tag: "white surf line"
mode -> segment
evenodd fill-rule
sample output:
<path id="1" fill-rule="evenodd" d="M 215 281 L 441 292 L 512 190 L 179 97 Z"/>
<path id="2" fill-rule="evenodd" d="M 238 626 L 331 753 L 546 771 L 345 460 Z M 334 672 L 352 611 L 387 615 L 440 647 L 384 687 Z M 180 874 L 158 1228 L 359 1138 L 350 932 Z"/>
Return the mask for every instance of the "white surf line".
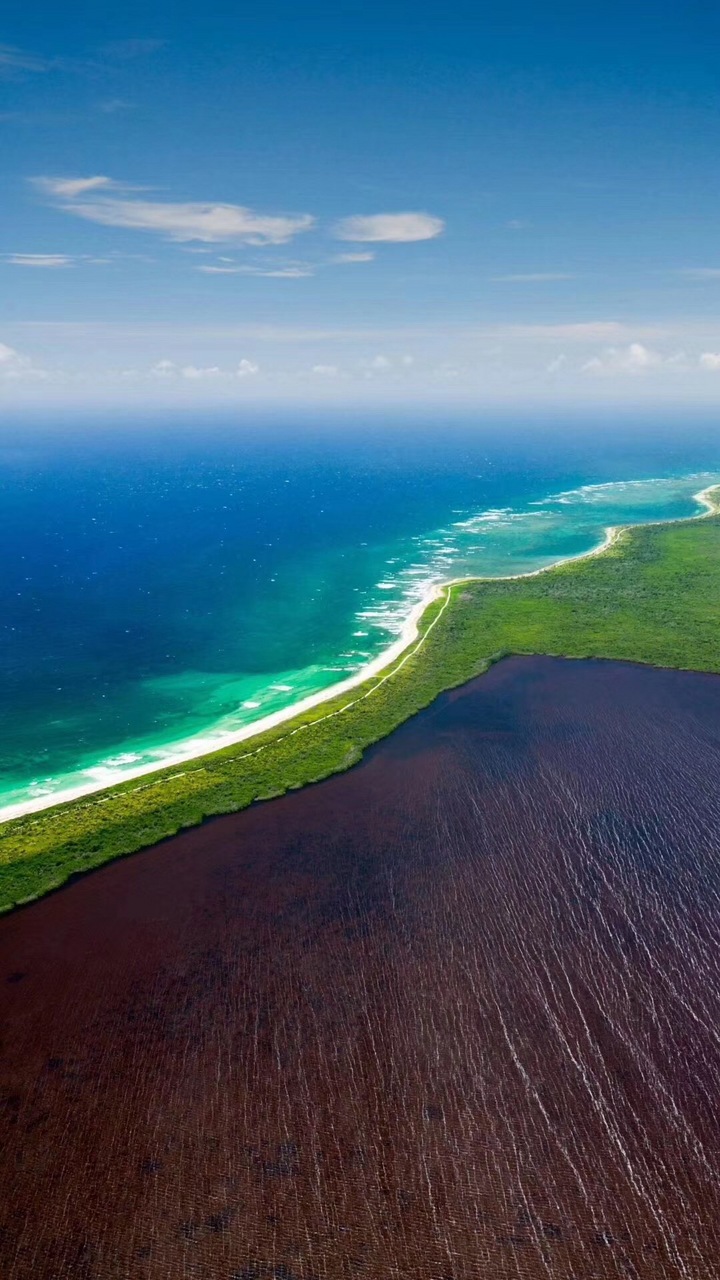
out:
<path id="1" fill-rule="evenodd" d="M 219 733 L 216 743 L 201 749 L 190 747 L 187 754 L 178 751 L 174 759 L 139 766 L 114 782 L 92 782 L 0 809 L 0 824 L 105 791 L 111 792 L 128 781 L 208 757 L 239 743 L 258 736 L 364 683 L 403 656 L 401 661 L 385 673 L 380 680 L 362 695 L 334 711 L 298 726 L 287 733 L 238 756 L 227 757 L 230 762 L 248 759 L 306 729 L 342 714 L 367 698 L 398 672 L 421 648 L 450 603 L 452 588 L 463 584 L 512 581 L 536 577 L 565 565 L 594 557 L 608 550 L 626 530 L 701 519 L 720 511 L 709 495 L 720 487 L 716 482 L 692 497 L 706 509 L 702 514 L 637 524 L 606 527 L 602 542 L 587 551 L 564 558 L 537 569 L 516 574 L 497 576 L 466 576 L 435 584 L 410 613 L 396 642 L 353 676 L 224 736 Z M 201 765 L 122 792 L 131 795 L 193 773 L 203 772 L 206 767 Z M 423 634 L 419 633 L 419 622 L 428 608 L 445 592 L 446 596 L 437 616 Z M 111 794 L 81 806 L 81 810 L 111 801 L 115 796 Z"/>
<path id="2" fill-rule="evenodd" d="M 436 617 L 420 637 L 416 645 L 408 650 L 405 644 L 402 651 L 404 655 L 399 663 L 393 667 L 375 684 L 363 694 L 335 710 L 313 720 L 304 722 L 285 734 L 275 738 L 270 742 L 261 744 L 253 750 L 238 755 L 225 757 L 229 764 L 251 758 L 307 729 L 342 714 L 366 699 L 399 671 L 418 651 L 440 619 L 451 599 L 451 588 L 456 582 L 475 581 L 475 579 L 459 579 L 452 582 L 437 585 L 433 590 L 432 595 L 428 594 L 413 612 L 425 613 L 430 603 L 434 603 L 445 590 L 446 596 Z M 182 771 L 125 791 L 122 795 L 132 795 L 194 773 L 206 772 L 206 766 L 202 765 L 195 768 Z M 81 811 L 98 804 L 107 803 L 116 797 L 111 792 L 122 783 L 115 783 L 111 787 L 93 788 L 93 793 L 85 789 L 78 795 L 97 793 L 98 790 L 109 790 L 110 794 L 79 807 Z M 320 701 L 327 701 L 333 696 L 337 696 L 338 690 L 346 687 L 336 685 L 312 697 L 313 705 L 318 705 Z M 303 704 L 297 704 L 275 714 L 286 719 L 293 719 L 302 712 L 297 709 Z M 166 768 L 172 768 L 172 764 L 156 765 L 142 768 L 144 774 Z M 255 737 L 268 730 L 258 730 L 259 721 L 247 727 L 253 731 L 244 737 Z M 190 758 L 192 760 L 201 760 L 225 748 L 218 748 L 212 752 L 204 752 Z M 7 816 L 8 810 L 0 811 L 0 825 L 16 816 L 24 816 L 21 814 L 13 814 L 11 818 Z M 355 688 L 361 681 L 353 676 L 352 683 Z M 49 804 L 42 804 L 44 809 L 55 807 Z M 58 801 L 54 804 L 69 802 L 69 799 Z M 388 664 L 384 660 L 383 668 Z M 26 813 L 34 811 L 25 809 Z M 417 628 L 414 633 L 417 637 Z"/>

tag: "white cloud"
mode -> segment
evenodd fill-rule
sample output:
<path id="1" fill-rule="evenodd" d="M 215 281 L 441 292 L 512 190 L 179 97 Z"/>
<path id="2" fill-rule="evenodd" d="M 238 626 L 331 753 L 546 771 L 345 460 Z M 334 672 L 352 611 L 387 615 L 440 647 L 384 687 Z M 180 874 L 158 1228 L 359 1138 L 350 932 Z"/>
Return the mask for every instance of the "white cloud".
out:
<path id="1" fill-rule="evenodd" d="M 86 254 L 46 253 L 9 252 L 0 254 L 0 260 L 9 265 L 34 268 L 51 269 L 74 267 L 79 264 L 102 265 L 110 265 L 121 258 L 129 259 L 137 255 L 126 255 L 114 254 L 110 257 L 97 257 Z M 144 261 L 151 261 L 143 258 Z"/>
<path id="2" fill-rule="evenodd" d="M 11 368 L 19 364 L 25 364 L 29 363 L 27 357 L 23 357 L 14 349 L 0 341 L 0 366 L 4 369 Z"/>
<path id="3" fill-rule="evenodd" d="M 203 368 L 192 365 L 188 365 L 183 367 L 180 371 L 182 377 L 187 379 L 194 380 L 219 376 L 222 370 L 217 366 L 205 367 Z"/>
<path id="4" fill-rule="evenodd" d="M 191 363 L 180 366 L 174 361 L 167 359 L 162 359 L 150 368 L 149 373 L 151 377 L 164 380 L 181 378 L 190 381 L 196 381 L 223 378 L 244 378 L 257 374 L 259 370 L 259 365 L 247 359 L 241 359 L 235 371 L 223 370 L 219 365 L 199 366 Z"/>
<path id="5" fill-rule="evenodd" d="M 359 362 L 359 367 L 366 371 L 365 376 L 372 376 L 372 372 L 385 372 L 392 368 L 392 360 L 383 354 L 379 354 L 369 359 L 361 359 Z"/>
<path id="6" fill-rule="evenodd" d="M 75 199 L 89 191 L 93 191 L 103 188 L 112 188 L 114 185 L 111 179 L 105 176 L 98 175 L 93 177 L 81 178 L 44 177 L 34 179 L 34 184 L 51 195 L 64 199 Z"/>
<path id="7" fill-rule="evenodd" d="M 310 215 L 264 215 L 242 206 L 224 203 L 189 202 L 177 203 L 105 196 L 100 199 L 86 199 L 87 194 L 118 187 L 109 178 L 100 176 L 89 178 L 39 178 L 35 183 L 61 202 L 60 207 L 66 212 L 102 225 L 155 232 L 177 242 L 196 240 L 208 243 L 239 242 L 258 246 L 284 244 L 298 234 L 311 228 L 316 220 Z"/>
<path id="8" fill-rule="evenodd" d="M 648 369 L 656 367 L 663 363 L 663 359 L 659 353 L 637 342 L 631 344 L 623 351 L 619 352 L 619 359 L 622 367 L 631 371 Z"/>
<path id="9" fill-rule="evenodd" d="M 308 278 L 314 275 L 314 269 L 309 265 L 284 267 L 268 269 L 240 266 L 222 266 L 201 264 L 194 269 L 205 274 L 222 275 L 238 275 L 282 279 L 301 279 Z"/>
<path id="10" fill-rule="evenodd" d="M 547 372 L 551 374 L 558 373 L 561 369 L 567 365 L 567 358 L 563 352 L 548 363 L 546 367 Z"/>
<path id="11" fill-rule="evenodd" d="M 532 225 L 528 220 L 514 218 L 507 221 L 505 225 L 507 229 L 513 230 L 515 231 L 527 229 Z"/>
<path id="12" fill-rule="evenodd" d="M 48 70 L 51 64 L 46 60 L 24 52 L 16 47 L 2 44 L 0 48 L 0 74 L 6 74 L 12 76 L 17 72 L 27 71 L 34 72 L 42 72 Z"/>
<path id="13" fill-rule="evenodd" d="M 52 269 L 63 268 L 75 265 L 75 259 L 70 255 L 56 254 L 14 253 L 2 254 L 4 261 L 10 265 L 19 266 Z"/>
<path id="14" fill-rule="evenodd" d="M 45 371 L 34 366 L 30 358 L 22 354 L 8 345 L 0 342 L 0 380 L 9 380 L 28 379 L 43 380 L 48 376 Z"/>
<path id="15" fill-rule="evenodd" d="M 163 378 L 173 377 L 177 375 L 178 370 L 176 364 L 172 361 L 168 359 L 164 359 L 159 361 L 151 368 L 150 372 L 151 376 Z"/>
<path id="16" fill-rule="evenodd" d="M 68 212 L 103 225 L 132 229 L 154 231 L 176 241 L 200 240 L 207 243 L 236 241 L 258 246 L 283 244 L 314 225 L 314 219 L 311 215 L 283 216 L 260 215 L 244 207 L 228 204 L 208 204 L 197 202 L 169 203 L 109 199 L 97 202 L 71 203 L 63 206 Z"/>
<path id="17" fill-rule="evenodd" d="M 99 103 L 99 110 L 104 114 L 115 114 L 132 108 L 132 104 L 120 98 L 105 99 Z"/>
<path id="18" fill-rule="evenodd" d="M 638 342 L 634 342 L 623 348 L 610 347 L 600 355 L 592 358 L 582 365 L 582 371 L 595 374 L 632 373 L 641 373 L 660 366 L 666 362 L 660 354 Z"/>
<path id="19" fill-rule="evenodd" d="M 340 253 L 334 256 L 331 261 L 336 264 L 347 264 L 367 262 L 375 260 L 375 253 L 372 251 L 361 251 L 357 252 Z"/>
<path id="20" fill-rule="evenodd" d="M 370 397 L 384 402 L 439 397 L 443 391 L 477 402 L 568 399 L 589 404 L 613 400 L 627 404 L 673 392 L 710 404 L 720 380 L 720 325 L 713 317 L 674 324 L 647 321 L 628 324 L 582 317 L 563 326 L 457 323 L 418 316 L 415 324 L 358 327 L 349 320 L 344 327 L 254 322 L 237 323 L 222 317 L 155 323 L 149 319 L 118 322 L 57 321 L 5 323 L 1 338 L 16 355 L 5 354 L 0 399 L 31 394 L 47 398 L 137 396 L 215 403 L 261 399 L 276 400 Z M 44 382 L 17 353 L 27 353 L 42 366 L 44 350 L 53 352 Z M 276 260 L 281 251 L 267 251 Z M 62 283 L 57 274 L 48 283 Z"/>
<path id="21" fill-rule="evenodd" d="M 334 231 L 336 238 L 347 241 L 360 242 L 381 242 L 406 243 L 433 239 L 443 232 L 445 225 L 443 219 L 424 213 L 412 212 L 371 215 L 367 216 L 357 215 L 345 218 L 336 224 Z"/>
<path id="22" fill-rule="evenodd" d="M 394 356 L 391 358 L 383 354 L 378 354 L 368 359 L 361 359 L 358 363 L 360 368 L 366 371 L 366 376 L 370 376 L 374 373 L 383 373 L 395 369 L 408 369 L 415 365 L 415 357 L 408 354 L 398 357 Z"/>
<path id="23" fill-rule="evenodd" d="M 714 267 L 704 267 L 700 268 L 690 268 L 681 270 L 677 274 L 690 278 L 697 279 L 716 280 L 720 280 L 720 268 Z"/>
<path id="24" fill-rule="evenodd" d="M 492 277 L 491 278 L 493 282 L 522 283 L 542 283 L 571 280 L 577 277 L 570 273 L 552 272 L 534 272 L 532 273 L 518 273 Z"/>
<path id="25" fill-rule="evenodd" d="M 220 275 L 233 275 L 242 274 L 241 270 L 236 267 L 226 266 L 210 265 L 202 264 L 194 269 L 205 274 Z"/>
<path id="26" fill-rule="evenodd" d="M 246 274 L 263 277 L 281 279 L 303 279 L 311 277 L 315 274 L 313 267 L 308 264 L 268 269 L 253 268 L 243 272 Z"/>

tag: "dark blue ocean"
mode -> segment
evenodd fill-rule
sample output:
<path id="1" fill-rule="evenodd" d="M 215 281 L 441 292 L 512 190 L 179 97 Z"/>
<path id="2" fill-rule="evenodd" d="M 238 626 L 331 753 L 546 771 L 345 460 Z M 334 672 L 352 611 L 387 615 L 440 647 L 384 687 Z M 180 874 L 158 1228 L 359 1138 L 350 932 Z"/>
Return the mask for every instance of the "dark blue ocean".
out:
<path id="1" fill-rule="evenodd" d="M 630 421 L 361 421 L 347 417 L 333 421 L 99 420 L 9 423 L 0 434 L 0 673 L 2 681 L 0 804 L 7 806 L 55 794 L 71 785 L 113 781 L 138 766 L 172 758 L 174 743 L 236 729 L 351 675 L 393 642 L 410 610 L 432 582 L 459 575 L 521 573 L 599 544 L 608 524 L 690 516 L 698 510 L 692 495 L 720 476 L 720 439 L 713 423 Z"/>

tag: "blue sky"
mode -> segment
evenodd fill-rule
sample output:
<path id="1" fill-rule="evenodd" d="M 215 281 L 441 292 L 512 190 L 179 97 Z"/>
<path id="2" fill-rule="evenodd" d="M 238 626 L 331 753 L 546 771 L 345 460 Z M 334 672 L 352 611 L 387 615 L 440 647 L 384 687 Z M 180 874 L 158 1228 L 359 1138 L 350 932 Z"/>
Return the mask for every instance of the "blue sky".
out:
<path id="1" fill-rule="evenodd" d="M 11 403 L 218 401 L 525 401 L 713 401 L 720 386 L 720 325 L 718 7 L 710 4 L 562 4 L 446 5 L 275 4 L 262 13 L 251 5 L 117 4 L 64 6 L 10 1 L 0 28 L 1 231 L 0 238 L 0 398 Z"/>

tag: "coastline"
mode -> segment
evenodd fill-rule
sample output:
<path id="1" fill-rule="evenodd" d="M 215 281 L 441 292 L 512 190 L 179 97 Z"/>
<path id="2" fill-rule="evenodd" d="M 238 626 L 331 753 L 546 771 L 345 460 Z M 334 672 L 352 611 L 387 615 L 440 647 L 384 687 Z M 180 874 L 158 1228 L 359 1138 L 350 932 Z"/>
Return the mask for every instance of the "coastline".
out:
<path id="1" fill-rule="evenodd" d="M 232 730 L 212 730 L 177 743 L 165 759 L 132 767 L 115 779 L 97 779 L 0 808 L 0 826 L 11 821 L 94 795 L 135 780 L 197 761 L 224 749 L 247 742 L 319 706 L 359 687 L 376 676 L 380 677 L 370 690 L 319 720 L 338 716 L 367 697 L 394 675 L 420 648 L 443 614 L 451 598 L 452 588 L 468 583 L 514 581 L 537 577 L 567 564 L 585 560 L 603 553 L 616 543 L 621 534 L 628 529 L 698 520 L 717 512 L 717 507 L 709 495 L 720 486 L 713 484 L 691 496 L 705 510 L 687 517 L 607 527 L 601 542 L 586 551 L 562 558 L 540 568 L 516 574 L 489 576 L 471 575 L 435 583 L 412 608 L 396 640 L 353 675 L 240 728 Z M 444 595 L 444 602 L 436 617 L 424 631 L 419 627 L 423 616 Z M 302 726 L 298 726 L 285 737 L 297 733 Z"/>

